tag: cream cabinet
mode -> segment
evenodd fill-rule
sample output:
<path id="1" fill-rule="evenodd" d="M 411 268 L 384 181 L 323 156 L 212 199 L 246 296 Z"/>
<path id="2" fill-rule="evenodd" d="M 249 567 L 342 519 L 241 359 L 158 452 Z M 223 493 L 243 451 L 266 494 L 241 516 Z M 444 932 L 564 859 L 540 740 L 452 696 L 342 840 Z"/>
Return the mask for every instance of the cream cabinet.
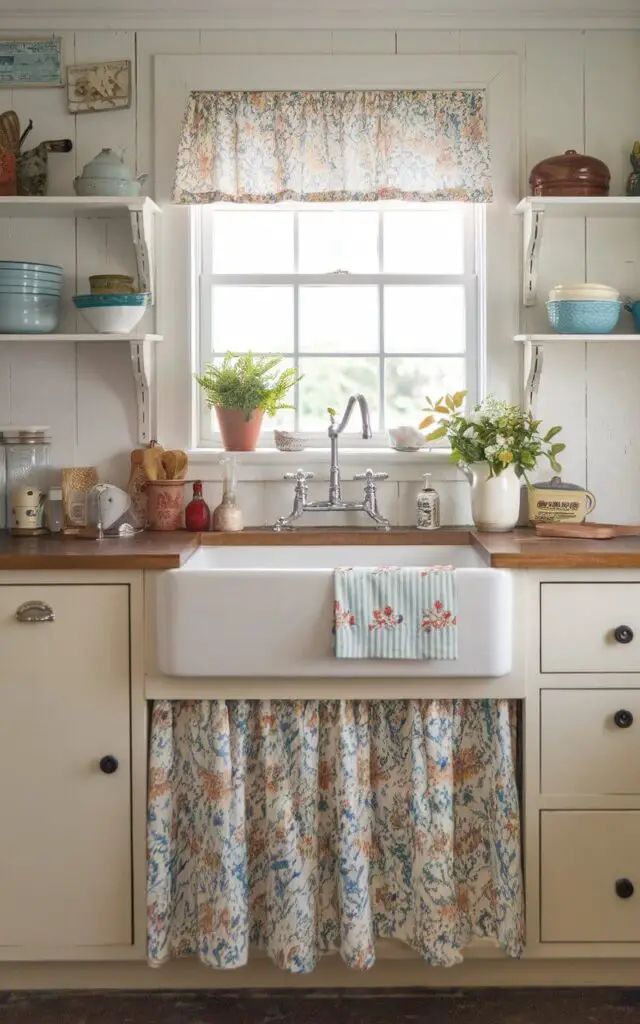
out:
<path id="1" fill-rule="evenodd" d="M 53 951 L 87 947 L 129 946 L 132 942 L 132 866 L 130 732 L 130 646 L 129 587 L 124 584 L 0 584 L 0 800 L 0 958 L 8 959 L 22 948 Z"/>

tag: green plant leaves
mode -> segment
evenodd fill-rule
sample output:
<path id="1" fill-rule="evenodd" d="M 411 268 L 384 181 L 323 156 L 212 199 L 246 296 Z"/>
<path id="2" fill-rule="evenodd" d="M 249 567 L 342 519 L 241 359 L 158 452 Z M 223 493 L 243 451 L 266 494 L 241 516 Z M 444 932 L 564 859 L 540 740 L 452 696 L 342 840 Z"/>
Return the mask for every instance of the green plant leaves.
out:
<path id="1" fill-rule="evenodd" d="M 195 375 L 195 379 L 203 391 L 209 407 L 242 409 L 248 420 L 253 410 L 260 409 L 272 417 L 279 409 L 293 408 L 283 400 L 302 377 L 291 366 L 278 373 L 278 368 L 282 361 L 282 356 L 261 356 L 249 352 L 244 354 L 226 353 L 221 363 L 206 365 L 201 376 Z"/>

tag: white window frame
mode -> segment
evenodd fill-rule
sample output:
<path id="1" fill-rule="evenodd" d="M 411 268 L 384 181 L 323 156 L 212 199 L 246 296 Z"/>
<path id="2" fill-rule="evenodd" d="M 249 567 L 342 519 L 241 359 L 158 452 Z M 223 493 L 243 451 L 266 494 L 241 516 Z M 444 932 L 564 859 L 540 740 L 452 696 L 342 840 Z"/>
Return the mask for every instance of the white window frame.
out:
<path id="1" fill-rule="evenodd" d="M 458 274 L 388 274 L 380 270 L 376 273 L 298 273 L 294 271 L 282 274 L 221 274 L 208 271 L 213 264 L 213 232 L 209 225 L 209 211 L 228 208 L 228 204 L 214 204 L 207 207 L 195 207 L 190 210 L 192 257 L 191 283 L 198 312 L 192 321 L 191 351 L 194 359 L 193 372 L 201 372 L 204 363 L 211 358 L 209 343 L 212 322 L 211 295 L 213 285 L 288 285 L 294 288 L 294 354 L 312 359 L 317 354 L 298 351 L 298 289 L 305 285 L 350 287 L 356 285 L 373 285 L 377 288 L 379 305 L 378 350 L 371 353 L 362 352 L 318 353 L 322 357 L 334 356 L 360 358 L 367 355 L 375 356 L 382 362 L 378 397 L 382 427 L 366 442 L 358 435 L 356 423 L 351 424 L 343 439 L 350 447 L 385 447 L 387 443 L 386 425 L 384 421 L 385 358 L 458 358 L 465 363 L 465 378 L 470 404 L 484 397 L 485 340 L 483 327 L 484 321 L 485 288 L 481 272 L 484 265 L 484 207 L 464 203 L 463 272 Z M 465 289 L 465 337 L 464 352 L 390 352 L 384 348 L 383 294 L 385 285 L 413 285 L 431 286 L 458 285 Z M 211 431 L 211 414 L 199 388 L 194 395 L 196 407 L 191 418 L 198 431 L 192 442 L 195 450 L 221 448 L 220 432 Z M 409 204 L 387 203 L 363 204 L 357 207 L 373 209 L 378 215 L 378 260 L 381 269 L 383 239 L 382 216 L 385 209 L 406 209 Z M 302 427 L 311 448 L 327 448 L 327 431 L 310 432 Z M 268 423 L 259 440 L 259 448 L 273 448 L 273 438 Z M 274 207 L 251 207 L 265 216 L 274 216 Z M 305 210 L 304 204 L 286 204 L 287 209 L 296 213 Z M 297 265 L 297 218 L 294 218 L 294 251 Z M 410 204 L 425 213 L 425 204 Z M 292 405 L 297 400 L 297 388 L 291 397 Z M 420 420 L 419 409 L 416 409 L 415 424 Z M 328 209 L 332 204 L 322 204 L 322 209 Z M 327 405 L 332 397 L 327 394 Z M 441 208 L 447 204 L 434 204 Z"/>
<path id="2" fill-rule="evenodd" d="M 494 202 L 486 207 L 486 238 L 484 278 L 487 292 L 484 332 L 486 339 L 486 388 L 481 384 L 478 393 L 493 392 L 517 402 L 521 385 L 520 352 L 510 341 L 519 329 L 520 246 L 519 223 L 513 212 L 525 183 L 520 124 L 521 65 L 515 54 L 459 54 L 318 56 L 210 53 L 197 55 L 158 55 L 154 57 L 154 138 L 155 196 L 163 208 L 159 234 L 159 281 L 157 307 L 158 329 L 165 339 L 156 348 L 157 367 L 152 398 L 152 430 L 160 440 L 192 450 L 191 460 L 204 477 L 204 466 L 216 467 L 218 452 L 192 449 L 198 426 L 190 412 L 195 408 L 190 324 L 198 312 L 192 307 L 190 282 L 191 264 L 188 208 L 172 205 L 171 198 L 179 134 L 190 90 L 218 90 L 416 89 L 482 88 L 486 90 L 489 140 L 492 154 Z M 290 457 L 263 449 L 238 460 L 252 467 L 246 479 L 272 479 L 271 459 L 280 465 Z M 371 464 L 378 458 L 388 467 L 388 450 L 368 449 Z M 406 457 L 394 456 L 394 464 L 399 465 Z M 439 463 L 446 453 L 432 453 Z M 478 371 L 481 382 L 483 366 Z"/>

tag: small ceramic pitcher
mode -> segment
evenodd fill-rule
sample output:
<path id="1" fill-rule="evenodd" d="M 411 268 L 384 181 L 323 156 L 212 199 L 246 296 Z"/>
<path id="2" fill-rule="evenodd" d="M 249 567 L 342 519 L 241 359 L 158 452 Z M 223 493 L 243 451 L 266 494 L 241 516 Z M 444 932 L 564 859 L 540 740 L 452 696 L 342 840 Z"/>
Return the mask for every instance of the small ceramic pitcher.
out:
<path id="1" fill-rule="evenodd" d="M 182 528 L 182 520 L 184 480 L 148 480 L 147 485 L 147 517 L 148 529 L 158 531 L 174 531 Z"/>

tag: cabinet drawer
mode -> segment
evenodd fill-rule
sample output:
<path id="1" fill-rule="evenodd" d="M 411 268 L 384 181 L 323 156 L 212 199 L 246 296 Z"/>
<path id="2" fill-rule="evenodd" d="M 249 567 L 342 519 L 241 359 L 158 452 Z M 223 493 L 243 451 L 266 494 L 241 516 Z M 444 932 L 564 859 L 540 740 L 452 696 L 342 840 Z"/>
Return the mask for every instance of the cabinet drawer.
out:
<path id="1" fill-rule="evenodd" d="M 546 811 L 541 813 L 541 942 L 640 942 L 640 811 Z"/>
<path id="2" fill-rule="evenodd" d="M 129 594 L 127 585 L 99 585 L 0 585 L 0 776 L 4 781 L 0 789 L 0 947 L 57 948 L 132 944 L 131 883 L 129 635 Z M 55 621 L 19 622 L 15 611 L 26 603 L 38 601 L 53 610 Z M 100 762 L 107 754 L 118 760 L 114 763 Z"/>
<path id="3" fill-rule="evenodd" d="M 541 789 L 544 794 L 640 794 L 640 690 L 559 690 L 541 691 Z"/>
<path id="4" fill-rule="evenodd" d="M 546 673 L 609 673 L 640 672 L 640 583 L 550 583 L 541 585 L 541 672 Z M 621 627 L 629 627 L 626 633 Z"/>

